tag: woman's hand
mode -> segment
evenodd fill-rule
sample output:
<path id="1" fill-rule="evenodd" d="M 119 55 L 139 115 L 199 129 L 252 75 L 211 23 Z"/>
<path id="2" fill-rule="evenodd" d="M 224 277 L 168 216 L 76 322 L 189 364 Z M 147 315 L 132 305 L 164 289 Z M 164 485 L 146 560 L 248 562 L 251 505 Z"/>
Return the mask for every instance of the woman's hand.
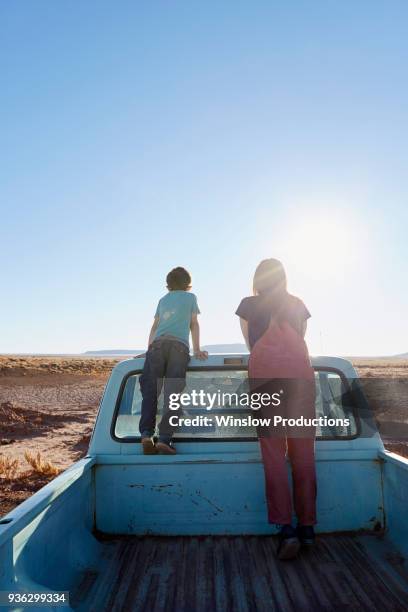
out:
<path id="1" fill-rule="evenodd" d="M 198 351 L 194 351 L 194 357 L 200 360 L 204 360 L 208 359 L 208 353 L 207 351 L 197 350 Z"/>

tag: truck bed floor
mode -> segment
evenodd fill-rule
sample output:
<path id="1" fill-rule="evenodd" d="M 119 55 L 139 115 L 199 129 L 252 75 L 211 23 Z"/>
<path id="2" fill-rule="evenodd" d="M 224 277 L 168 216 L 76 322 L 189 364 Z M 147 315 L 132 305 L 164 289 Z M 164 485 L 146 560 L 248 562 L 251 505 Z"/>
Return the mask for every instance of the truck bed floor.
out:
<path id="1" fill-rule="evenodd" d="M 78 610 L 101 612 L 106 611 L 226 612 L 275 611 L 359 610 L 408 611 L 408 574 L 402 558 L 388 547 L 382 539 L 372 535 L 335 535 L 320 536 L 313 550 L 301 552 L 297 560 L 281 562 L 276 559 L 277 538 L 252 536 L 238 537 L 120 537 L 102 540 L 104 552 L 100 571 L 86 573 L 80 586 L 72 599 L 72 605 Z"/>

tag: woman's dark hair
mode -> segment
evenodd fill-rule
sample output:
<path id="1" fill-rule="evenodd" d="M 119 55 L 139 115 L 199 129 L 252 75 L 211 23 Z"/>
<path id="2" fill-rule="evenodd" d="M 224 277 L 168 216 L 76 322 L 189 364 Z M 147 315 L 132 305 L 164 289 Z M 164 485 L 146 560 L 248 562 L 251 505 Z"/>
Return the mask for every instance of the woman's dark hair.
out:
<path id="1" fill-rule="evenodd" d="M 186 290 L 191 288 L 191 283 L 192 281 L 190 273 L 182 267 L 176 267 L 169 272 L 166 277 L 167 287 L 170 291 L 175 290 Z"/>
<path id="2" fill-rule="evenodd" d="M 265 298 L 269 302 L 273 309 L 273 320 L 278 324 L 285 320 L 287 316 L 287 311 L 286 306 L 288 294 L 287 289 L 287 282 L 285 270 L 282 263 L 276 259 L 270 258 L 260 262 L 255 271 L 253 282 L 253 291 L 254 295 L 258 295 Z"/>
<path id="3" fill-rule="evenodd" d="M 260 262 L 256 269 L 253 280 L 253 291 L 254 295 L 270 294 L 276 297 L 278 301 L 287 295 L 287 282 L 285 270 L 282 263 L 276 259 L 270 258 Z"/>

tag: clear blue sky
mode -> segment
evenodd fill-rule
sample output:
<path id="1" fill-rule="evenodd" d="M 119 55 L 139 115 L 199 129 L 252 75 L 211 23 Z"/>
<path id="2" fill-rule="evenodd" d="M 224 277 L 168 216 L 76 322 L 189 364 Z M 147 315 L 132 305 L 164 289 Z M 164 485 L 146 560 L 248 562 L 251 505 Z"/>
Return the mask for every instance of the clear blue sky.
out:
<path id="1" fill-rule="evenodd" d="M 164 276 L 174 264 L 189 267 L 200 304 L 203 344 L 241 341 L 235 310 L 242 296 L 250 293 L 252 273 L 260 258 L 278 256 L 287 264 L 290 289 L 302 297 L 313 314 L 307 335 L 312 353 L 383 355 L 408 351 L 407 227 L 408 223 L 408 2 L 391 0 L 290 2 L 256 1 L 74 2 L 37 1 L 0 3 L 0 163 L 1 251 L 0 352 L 74 352 L 102 348 L 143 348 L 158 298 L 164 293 Z"/>

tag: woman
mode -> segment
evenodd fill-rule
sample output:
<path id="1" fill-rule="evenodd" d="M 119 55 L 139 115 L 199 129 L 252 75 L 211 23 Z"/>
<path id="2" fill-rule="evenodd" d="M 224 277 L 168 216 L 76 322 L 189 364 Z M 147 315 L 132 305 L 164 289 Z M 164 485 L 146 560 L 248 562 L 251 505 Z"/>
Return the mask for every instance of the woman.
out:
<path id="1" fill-rule="evenodd" d="M 315 390 L 314 375 L 304 338 L 310 313 L 300 299 L 288 293 L 285 271 L 281 262 L 275 259 L 262 260 L 256 269 L 253 282 L 253 296 L 242 299 L 236 313 L 240 318 L 241 329 L 250 353 L 249 372 L 251 391 L 259 393 L 280 393 L 281 403 L 277 409 L 271 406 L 261 408 L 261 417 L 305 418 L 309 419 L 315 417 Z M 315 430 L 311 427 L 275 427 L 272 419 L 270 427 L 258 429 L 264 469 L 269 522 L 280 526 L 278 553 L 279 559 L 289 559 L 296 556 L 301 544 L 310 545 L 314 543 L 314 531 L 313 526 L 316 522 L 316 479 L 314 455 Z M 290 460 L 293 479 L 293 500 L 298 522 L 296 530 L 292 525 L 292 502 L 286 462 L 286 450 Z"/>

